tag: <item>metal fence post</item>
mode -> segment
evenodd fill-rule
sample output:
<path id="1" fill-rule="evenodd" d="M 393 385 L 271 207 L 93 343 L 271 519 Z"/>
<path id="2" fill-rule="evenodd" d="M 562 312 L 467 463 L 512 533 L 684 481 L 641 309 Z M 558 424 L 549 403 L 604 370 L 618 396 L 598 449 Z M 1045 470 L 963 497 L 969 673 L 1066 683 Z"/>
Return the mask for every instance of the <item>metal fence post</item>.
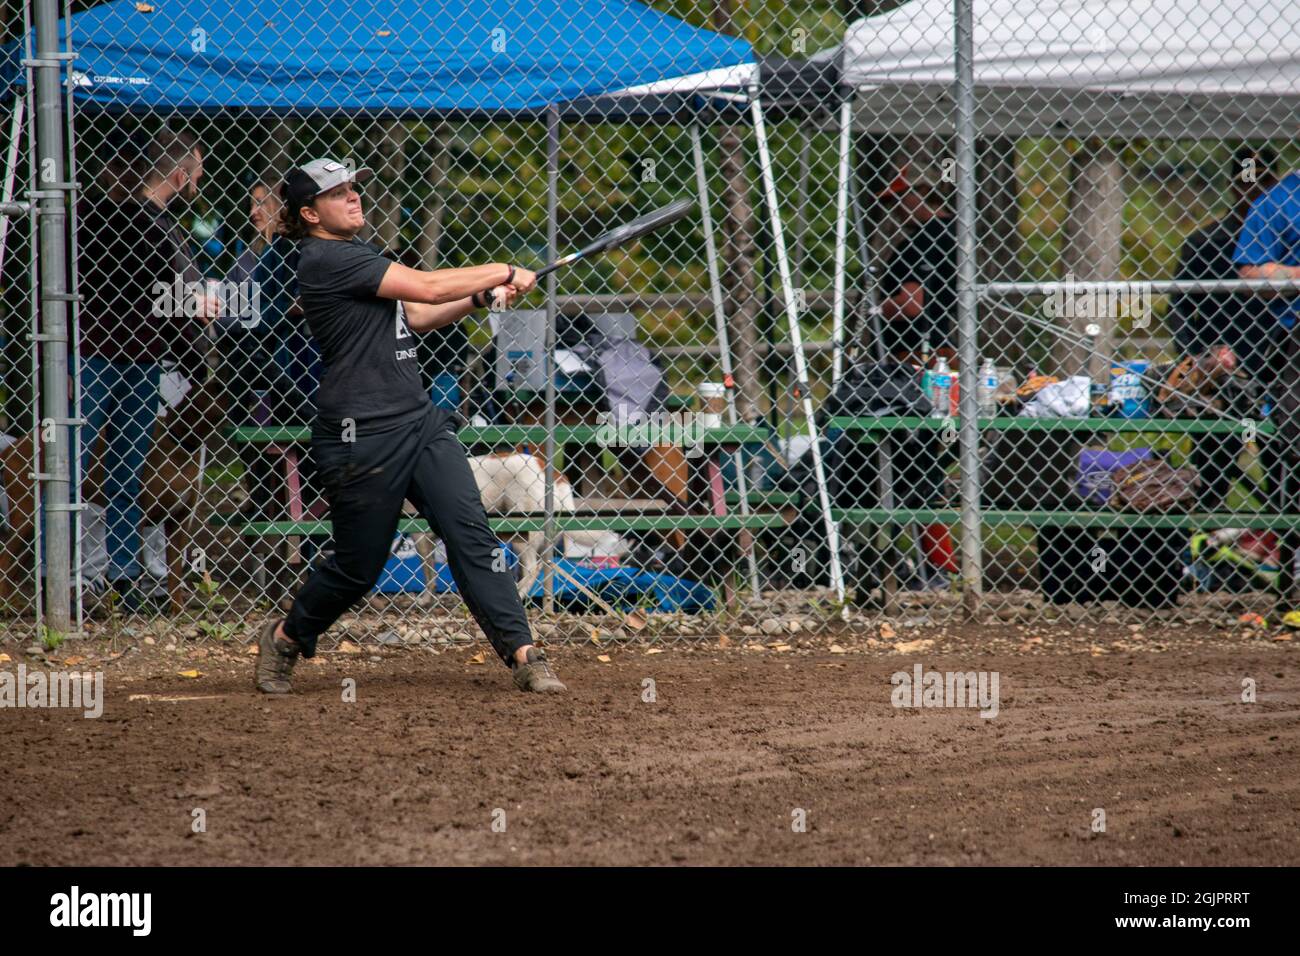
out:
<path id="1" fill-rule="evenodd" d="M 51 630 L 65 635 L 71 627 L 70 584 L 69 576 L 71 559 L 70 514 L 71 462 L 68 427 L 68 354 L 66 230 L 68 197 L 75 187 L 66 181 L 61 77 L 70 54 L 59 50 L 59 9 L 57 0 L 36 0 L 33 11 L 36 40 L 34 61 L 37 167 L 32 176 L 38 185 L 32 196 L 40 201 L 39 235 L 41 333 L 37 336 L 42 356 L 43 425 L 40 437 L 51 436 L 34 455 L 35 470 L 43 487 L 46 579 L 45 620 Z"/>
<path id="2" fill-rule="evenodd" d="M 960 495 L 963 604 L 968 619 L 978 616 L 982 599 L 982 551 L 980 505 L 980 469 L 977 383 L 978 377 L 976 273 L 976 155 L 975 144 L 972 0 L 954 0 L 956 173 L 957 184 L 957 303 L 960 398 Z"/>
<path id="3" fill-rule="evenodd" d="M 544 498 L 545 502 L 543 572 L 544 612 L 550 614 L 554 612 L 554 574 L 552 565 L 555 555 L 554 546 L 557 534 L 555 508 L 555 462 L 556 400 L 554 357 L 556 342 L 558 275 L 553 271 L 546 279 L 546 326 L 544 352 L 545 394 L 545 457 Z M 547 234 L 548 262 L 558 260 L 558 194 L 560 135 L 560 116 L 558 106 L 552 104 L 546 111 L 547 137 Z"/>

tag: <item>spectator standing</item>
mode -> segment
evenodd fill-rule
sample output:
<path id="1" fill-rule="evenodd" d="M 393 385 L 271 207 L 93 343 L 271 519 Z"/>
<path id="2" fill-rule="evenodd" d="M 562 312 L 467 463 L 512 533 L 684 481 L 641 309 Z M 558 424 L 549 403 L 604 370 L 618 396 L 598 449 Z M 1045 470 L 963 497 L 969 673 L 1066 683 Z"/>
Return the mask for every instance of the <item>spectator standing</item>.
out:
<path id="1" fill-rule="evenodd" d="M 256 314 L 243 314 L 227 308 L 217 322 L 225 371 L 222 376 L 228 385 L 240 424 L 303 424 L 313 417 L 312 403 L 318 378 L 318 354 L 303 330 L 297 299 L 297 248 L 291 240 L 277 233 L 282 200 L 261 181 L 253 186 L 249 195 L 249 220 L 254 232 L 250 242 L 242 248 L 224 283 L 227 290 L 240 289 L 239 304 L 246 305 L 251 301 L 257 304 Z"/>
<path id="2" fill-rule="evenodd" d="M 216 321 L 222 365 L 221 379 L 229 393 L 234 423 L 247 426 L 300 425 L 311 421 L 318 373 L 319 355 L 303 330 L 301 310 L 297 303 L 297 245 L 278 232 L 282 200 L 267 184 L 259 181 L 250 188 L 247 209 L 252 232 L 249 242 L 242 246 L 224 284 L 228 294 L 236 291 L 239 306 L 256 305 L 256 309 L 225 309 Z M 249 517 L 266 520 L 276 517 L 275 507 L 276 461 L 257 446 L 245 446 L 241 451 L 249 497 Z M 311 466 L 305 459 L 299 477 L 305 482 Z"/>
<path id="3" fill-rule="evenodd" d="M 138 589 L 141 510 L 138 501 L 143 466 L 149 451 L 157 414 L 162 358 L 185 351 L 201 338 L 210 304 L 200 296 L 185 294 L 186 284 L 202 281 L 188 242 L 171 209 L 194 199 L 203 173 L 203 157 L 192 135 L 164 129 L 147 147 L 140 188 L 119 202 L 106 198 L 88 205 L 81 217 L 79 254 L 85 298 L 80 313 L 82 352 L 80 383 L 83 418 L 80 475 L 87 475 L 98 439 L 103 435 L 103 467 L 110 583 L 128 610 L 140 609 L 143 597 Z"/>
<path id="4" fill-rule="evenodd" d="M 1269 338 L 1272 344 L 1267 394 L 1274 408 L 1272 415 L 1278 434 L 1261 442 L 1261 457 L 1269 482 L 1272 508 L 1280 512 L 1300 512 L 1300 327 L 1300 293 L 1287 292 L 1268 295 L 1271 323 Z M 1300 171 L 1291 171 L 1255 200 L 1246 216 L 1234 255 L 1241 279 L 1300 279 Z M 1292 597 L 1295 533 L 1282 533 L 1281 538 L 1281 581 L 1284 600 Z"/>
<path id="5" fill-rule="evenodd" d="M 956 250 L 955 219 L 941 194 L 939 179 L 930 168 L 914 162 L 903 165 L 888 187 L 876 196 L 883 202 L 896 203 L 906 219 L 906 236 L 885 265 L 881 281 L 882 333 L 888 355 L 901 359 L 918 356 L 928 344 L 935 354 L 955 357 L 951 332 L 956 306 Z"/>
<path id="6" fill-rule="evenodd" d="M 1247 293 L 1211 292 L 1207 293 L 1182 293 L 1173 297 L 1167 321 L 1181 356 L 1199 357 L 1220 344 L 1231 348 L 1244 372 L 1262 384 L 1267 384 L 1268 338 L 1273 324 L 1268 299 Z M 1269 148 L 1257 149 L 1246 146 L 1233 153 L 1230 170 L 1232 206 L 1225 215 L 1192 233 L 1182 246 L 1176 278 L 1214 280 L 1239 278 L 1235 256 L 1242 228 L 1252 204 L 1275 183 L 1276 153 Z M 1242 443 L 1237 435 L 1203 435 L 1193 440 L 1191 463 L 1201 476 L 1198 507 L 1209 512 L 1221 508 L 1238 473 L 1237 465 Z"/>
<path id="7" fill-rule="evenodd" d="M 895 204 L 904 216 L 906 235 L 884 267 L 881 282 L 882 335 L 887 357 L 921 366 L 928 351 L 932 360 L 941 356 L 956 370 L 956 354 L 952 331 L 957 302 L 956 219 L 948 207 L 940 173 L 926 162 L 910 161 L 900 167 L 890 184 L 875 197 L 881 202 Z M 913 534 L 920 588 L 947 589 L 953 566 L 954 543 L 948 526 L 933 522 Z M 948 466 L 955 451 L 932 435 L 911 455 L 896 453 L 895 462 L 905 487 L 909 483 L 906 476 L 941 474 Z"/>

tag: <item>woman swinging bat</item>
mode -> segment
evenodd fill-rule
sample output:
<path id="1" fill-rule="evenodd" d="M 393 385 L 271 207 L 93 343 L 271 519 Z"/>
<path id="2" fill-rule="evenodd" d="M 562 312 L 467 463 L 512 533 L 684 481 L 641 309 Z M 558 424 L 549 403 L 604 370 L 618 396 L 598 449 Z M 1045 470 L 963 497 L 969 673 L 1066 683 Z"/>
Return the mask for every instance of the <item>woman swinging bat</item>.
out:
<path id="1" fill-rule="evenodd" d="M 484 510 L 452 413 L 434 406 L 421 383 L 413 336 L 461 319 L 496 298 L 498 309 L 536 287 L 534 273 L 505 263 L 427 271 L 403 267 L 357 237 L 366 222 L 356 185 L 370 178 L 371 169 L 352 169 L 332 159 L 317 159 L 289 172 L 282 186 L 282 232 L 299 243 L 298 283 L 305 321 L 319 349 L 325 369 L 317 396 L 317 414 L 311 429 L 311 450 L 330 509 L 335 550 L 300 589 L 286 617 L 269 619 L 261 630 L 254 684 L 264 694 L 290 693 L 292 670 L 299 656 L 313 657 L 319 636 L 375 585 L 389 555 L 405 499 L 409 499 L 444 543 L 452 576 L 471 613 L 523 692 L 562 692 L 566 689 L 532 639 L 527 617 Z"/>

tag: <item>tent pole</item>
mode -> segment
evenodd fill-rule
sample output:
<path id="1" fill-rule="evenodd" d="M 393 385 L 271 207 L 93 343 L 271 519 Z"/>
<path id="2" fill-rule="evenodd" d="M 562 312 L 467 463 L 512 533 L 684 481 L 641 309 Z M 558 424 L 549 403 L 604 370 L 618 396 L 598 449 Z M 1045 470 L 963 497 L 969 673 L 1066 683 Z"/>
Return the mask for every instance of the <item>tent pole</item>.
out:
<path id="1" fill-rule="evenodd" d="M 750 87 L 751 112 L 766 202 L 771 223 L 773 245 L 776 255 L 788 323 L 796 375 L 796 387 L 803 406 L 804 417 L 811 444 L 810 451 L 828 543 L 831 585 L 841 606 L 841 614 L 848 613 L 844 603 L 844 584 L 840 565 L 838 525 L 833 520 L 807 371 L 797 306 L 794 295 L 790 264 L 786 252 L 775 182 L 764 121 L 764 116 L 756 84 Z"/>
<path id="2" fill-rule="evenodd" d="M 738 421 L 735 400 L 733 368 L 731 360 L 727 322 L 723 301 L 702 147 L 700 123 L 697 117 L 692 121 L 690 129 L 699 203 L 705 242 L 706 258 L 719 347 L 721 368 L 723 372 L 729 424 L 735 425 Z M 755 597 L 760 596 L 761 591 L 752 532 L 745 528 L 740 534 L 746 550 L 751 590 Z M 741 450 L 737 449 L 733 454 L 733 463 L 736 471 L 741 513 L 747 517 L 750 513 L 748 494 L 748 483 Z"/>
<path id="3" fill-rule="evenodd" d="M 799 125 L 800 146 L 798 162 L 798 178 L 796 186 L 796 203 L 791 224 L 793 246 L 790 252 L 793 286 L 800 313 L 807 310 L 807 297 L 804 270 L 806 233 L 808 218 L 806 213 L 810 167 L 811 138 L 805 123 Z M 793 400 L 787 420 L 794 418 Z"/>
<path id="4" fill-rule="evenodd" d="M 968 619 L 977 619 L 982 599 L 982 543 L 981 539 L 979 434 L 977 392 L 978 370 L 976 268 L 976 169 L 974 73 L 973 68 L 973 0 L 954 0 L 955 108 L 957 195 L 957 306 L 960 397 L 960 501 L 962 536 L 963 605 Z"/>
<path id="5" fill-rule="evenodd" d="M 558 273 L 553 272 L 547 276 L 546 301 L 546 325 L 544 351 L 545 397 L 545 425 L 546 429 L 544 490 L 543 613 L 554 614 L 554 546 L 556 538 L 555 493 L 555 465 L 556 399 L 554 361 L 556 342 Z M 547 110 L 547 228 L 548 262 L 559 259 L 558 240 L 558 190 L 560 135 L 560 117 L 558 105 L 552 103 Z"/>
<path id="6" fill-rule="evenodd" d="M 840 128 L 837 179 L 836 227 L 834 257 L 833 320 L 833 332 L 832 388 L 838 383 L 842 373 L 847 253 L 848 186 L 851 129 L 851 96 L 846 96 L 840 107 Z"/>
<path id="7" fill-rule="evenodd" d="M 9 208 L 12 201 L 17 168 L 18 151 L 21 138 L 25 99 L 22 93 L 15 94 L 4 173 L 3 192 L 0 196 L 0 204 L 7 208 L 0 215 L 0 274 L 3 268 L 11 210 Z M 11 213 L 20 214 L 20 209 L 13 209 Z"/>
<path id="8" fill-rule="evenodd" d="M 792 254 L 792 271 L 795 281 L 795 288 L 802 304 L 806 302 L 805 283 L 806 278 L 804 272 L 806 236 L 808 224 L 807 206 L 808 202 L 809 180 L 811 172 L 811 137 L 806 124 L 800 124 L 799 178 L 796 193 L 796 201 L 795 218 L 792 224 L 794 243 Z"/>

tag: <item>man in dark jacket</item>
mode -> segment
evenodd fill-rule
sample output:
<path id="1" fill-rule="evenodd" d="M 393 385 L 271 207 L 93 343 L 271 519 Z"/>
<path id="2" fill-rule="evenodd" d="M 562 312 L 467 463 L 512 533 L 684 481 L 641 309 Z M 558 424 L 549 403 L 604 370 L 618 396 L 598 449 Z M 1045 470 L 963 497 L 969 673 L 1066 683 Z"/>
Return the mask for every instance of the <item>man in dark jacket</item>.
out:
<path id="1" fill-rule="evenodd" d="M 1232 348 L 1244 368 L 1255 375 L 1263 369 L 1267 352 L 1265 336 L 1270 326 L 1268 300 L 1248 293 L 1212 292 L 1208 293 L 1182 293 L 1173 297 L 1167 321 L 1180 352 L 1186 355 L 1200 355 L 1219 343 Z M 1235 151 L 1230 168 L 1232 205 L 1226 214 L 1192 233 L 1183 244 L 1176 279 L 1237 279 L 1239 269 L 1234 257 L 1243 224 L 1253 202 L 1273 184 L 1276 155 L 1272 150 L 1245 147 Z"/>
<path id="2" fill-rule="evenodd" d="M 896 202 L 907 216 L 907 234 L 886 264 L 881 281 L 883 328 L 886 354 L 902 359 L 920 354 L 926 346 L 951 358 L 955 344 L 953 328 L 956 305 L 956 255 L 955 218 L 945 206 L 936 172 L 916 161 L 904 165 L 887 188 L 876 197 L 882 201 Z"/>
<path id="3" fill-rule="evenodd" d="M 1266 386 L 1272 327 L 1268 299 L 1245 292 L 1181 293 L 1173 297 L 1167 321 L 1181 356 L 1200 356 L 1219 344 L 1230 346 L 1247 375 Z M 1268 148 L 1243 147 L 1234 153 L 1230 169 L 1232 205 L 1225 215 L 1192 233 L 1182 247 L 1176 279 L 1238 279 L 1238 267 L 1234 259 L 1242 227 L 1253 202 L 1273 185 L 1276 154 Z M 1190 462 L 1201 476 L 1198 507 L 1209 512 L 1223 507 L 1232 482 L 1237 478 L 1241 441 L 1237 435 L 1205 435 L 1194 438 Z"/>
<path id="4" fill-rule="evenodd" d="M 203 173 L 203 156 L 190 134 L 165 130 L 147 147 L 142 187 L 118 203 L 106 196 L 86 206 L 81 216 L 79 253 L 85 297 L 80 313 L 82 363 L 80 379 L 82 412 L 86 423 L 81 432 L 81 476 L 86 476 L 101 435 L 110 583 L 127 609 L 138 609 L 143 601 L 135 585 L 141 569 L 139 563 L 141 510 L 137 500 L 157 415 L 162 357 L 192 351 L 213 308 L 204 295 L 193 293 L 201 278 L 184 233 L 170 210 L 174 203 L 192 201 Z"/>

